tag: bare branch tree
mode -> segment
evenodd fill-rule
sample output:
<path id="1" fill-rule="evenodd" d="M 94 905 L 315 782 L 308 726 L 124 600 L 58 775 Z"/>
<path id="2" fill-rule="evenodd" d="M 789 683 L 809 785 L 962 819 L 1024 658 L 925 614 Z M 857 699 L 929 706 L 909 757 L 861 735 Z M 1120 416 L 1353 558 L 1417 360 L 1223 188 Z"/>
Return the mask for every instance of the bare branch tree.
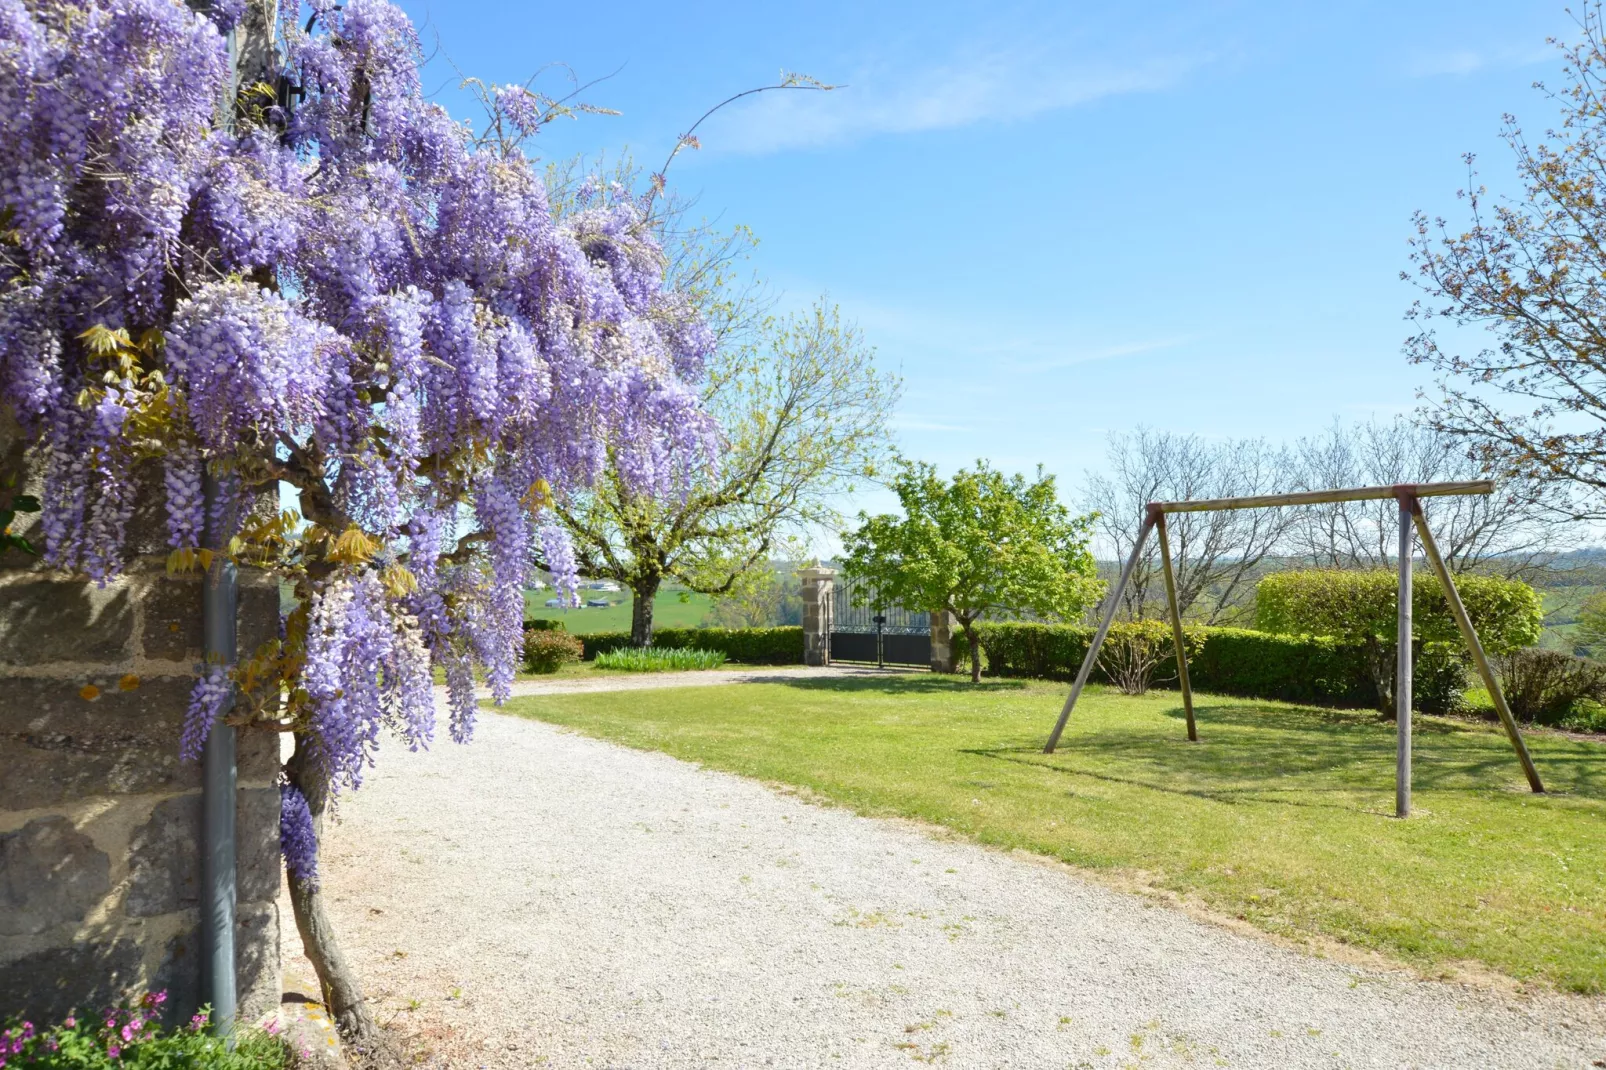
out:
<path id="1" fill-rule="evenodd" d="M 1207 441 L 1198 436 L 1173 434 L 1141 428 L 1134 432 L 1112 434 L 1107 442 L 1108 474 L 1087 473 L 1084 505 L 1101 513 L 1096 526 L 1106 552 L 1114 550 L 1118 561 L 1130 554 L 1147 502 L 1254 495 L 1285 489 L 1290 478 L 1284 453 L 1260 440 Z M 1275 551 L 1290 521 L 1281 509 L 1175 514 L 1167 520 L 1182 613 L 1209 625 L 1237 619 L 1249 601 L 1255 573 L 1266 556 Z M 1157 545 L 1152 541 L 1138 564 L 1124 600 L 1124 614 L 1133 620 L 1160 616 L 1166 611 Z"/>
<path id="2" fill-rule="evenodd" d="M 1480 461 L 1469 456 L 1461 439 L 1397 417 L 1393 421 L 1346 424 L 1336 420 L 1324 433 L 1299 440 L 1294 448 L 1298 489 L 1480 479 L 1486 475 Z M 1530 579 L 1548 567 L 1564 534 L 1557 512 L 1535 504 L 1556 495 L 1550 485 L 1520 476 L 1503 482 L 1493 495 L 1434 499 L 1428 507 L 1446 564 L 1455 572 L 1480 571 Z M 1289 511 L 1294 520 L 1285 552 L 1323 567 L 1361 569 L 1392 568 L 1397 546 L 1397 506 L 1391 501 L 1329 503 Z"/>

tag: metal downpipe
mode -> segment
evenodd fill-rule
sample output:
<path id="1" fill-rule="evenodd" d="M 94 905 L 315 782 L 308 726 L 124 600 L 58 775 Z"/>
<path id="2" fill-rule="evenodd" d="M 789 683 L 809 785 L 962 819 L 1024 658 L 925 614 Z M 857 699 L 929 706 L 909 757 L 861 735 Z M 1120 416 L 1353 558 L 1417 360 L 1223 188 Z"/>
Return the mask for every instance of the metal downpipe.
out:
<path id="1" fill-rule="evenodd" d="M 211 1010 L 212 1029 L 225 1038 L 233 1033 L 237 1011 L 236 951 L 236 805 L 237 793 L 236 728 L 224 722 L 234 704 L 232 685 L 208 734 L 203 754 L 202 835 L 202 870 L 203 984 Z M 233 668 L 237 658 L 236 637 L 238 578 L 236 565 L 226 557 L 228 534 L 233 529 L 232 498 L 229 489 L 208 469 L 203 480 L 206 519 L 205 547 L 214 553 L 203 586 L 203 644 L 208 672 L 215 664 Z"/>

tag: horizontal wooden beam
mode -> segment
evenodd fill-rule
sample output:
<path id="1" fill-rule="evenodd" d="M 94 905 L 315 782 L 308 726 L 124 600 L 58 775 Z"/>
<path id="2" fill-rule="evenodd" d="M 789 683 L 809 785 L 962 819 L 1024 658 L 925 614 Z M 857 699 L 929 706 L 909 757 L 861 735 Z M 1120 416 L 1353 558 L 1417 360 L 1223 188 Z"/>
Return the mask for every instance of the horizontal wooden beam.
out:
<path id="1" fill-rule="evenodd" d="M 1462 495 L 1486 495 L 1494 492 L 1494 482 L 1486 480 L 1474 481 L 1410 484 L 1300 492 L 1192 501 L 1150 502 L 1148 507 L 1151 513 L 1195 512 L 1319 504 L 1349 501 L 1392 499 L 1404 496 L 1417 498 Z"/>

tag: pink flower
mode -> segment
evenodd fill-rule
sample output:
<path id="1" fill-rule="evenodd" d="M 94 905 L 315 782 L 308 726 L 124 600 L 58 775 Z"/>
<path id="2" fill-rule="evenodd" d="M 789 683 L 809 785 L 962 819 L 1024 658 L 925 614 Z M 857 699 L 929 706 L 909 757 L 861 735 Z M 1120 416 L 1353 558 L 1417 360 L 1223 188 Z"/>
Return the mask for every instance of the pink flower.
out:
<path id="1" fill-rule="evenodd" d="M 68 1015 L 64 1022 L 65 1027 L 70 1029 L 76 1027 L 77 1023 L 76 1017 L 72 1015 Z"/>
<path id="2" fill-rule="evenodd" d="M 114 1060 L 119 1058 L 121 1053 L 121 1048 L 114 1044 L 108 1047 L 107 1054 L 109 1058 Z"/>

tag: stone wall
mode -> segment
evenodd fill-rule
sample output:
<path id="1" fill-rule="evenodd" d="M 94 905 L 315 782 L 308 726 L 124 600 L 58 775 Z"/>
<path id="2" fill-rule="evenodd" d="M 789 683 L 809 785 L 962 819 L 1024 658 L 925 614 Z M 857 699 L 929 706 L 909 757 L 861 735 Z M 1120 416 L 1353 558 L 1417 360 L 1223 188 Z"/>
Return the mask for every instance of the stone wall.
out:
<path id="1" fill-rule="evenodd" d="M 14 551 L 0 558 L 0 1017 L 19 1012 L 50 1021 L 74 1006 L 93 1011 L 131 992 L 168 989 L 174 1017 L 186 1017 L 200 1001 L 200 765 L 178 760 L 180 729 L 201 652 L 201 583 L 199 577 L 167 578 L 159 490 L 130 525 L 132 547 L 140 555 L 128 573 L 104 587 L 44 570 L 36 560 Z M 241 1021 L 255 1021 L 277 1008 L 279 999 L 277 735 L 259 730 L 238 733 L 238 978 Z M 278 591 L 270 578 L 241 573 L 239 647 L 246 652 L 277 631 Z"/>

